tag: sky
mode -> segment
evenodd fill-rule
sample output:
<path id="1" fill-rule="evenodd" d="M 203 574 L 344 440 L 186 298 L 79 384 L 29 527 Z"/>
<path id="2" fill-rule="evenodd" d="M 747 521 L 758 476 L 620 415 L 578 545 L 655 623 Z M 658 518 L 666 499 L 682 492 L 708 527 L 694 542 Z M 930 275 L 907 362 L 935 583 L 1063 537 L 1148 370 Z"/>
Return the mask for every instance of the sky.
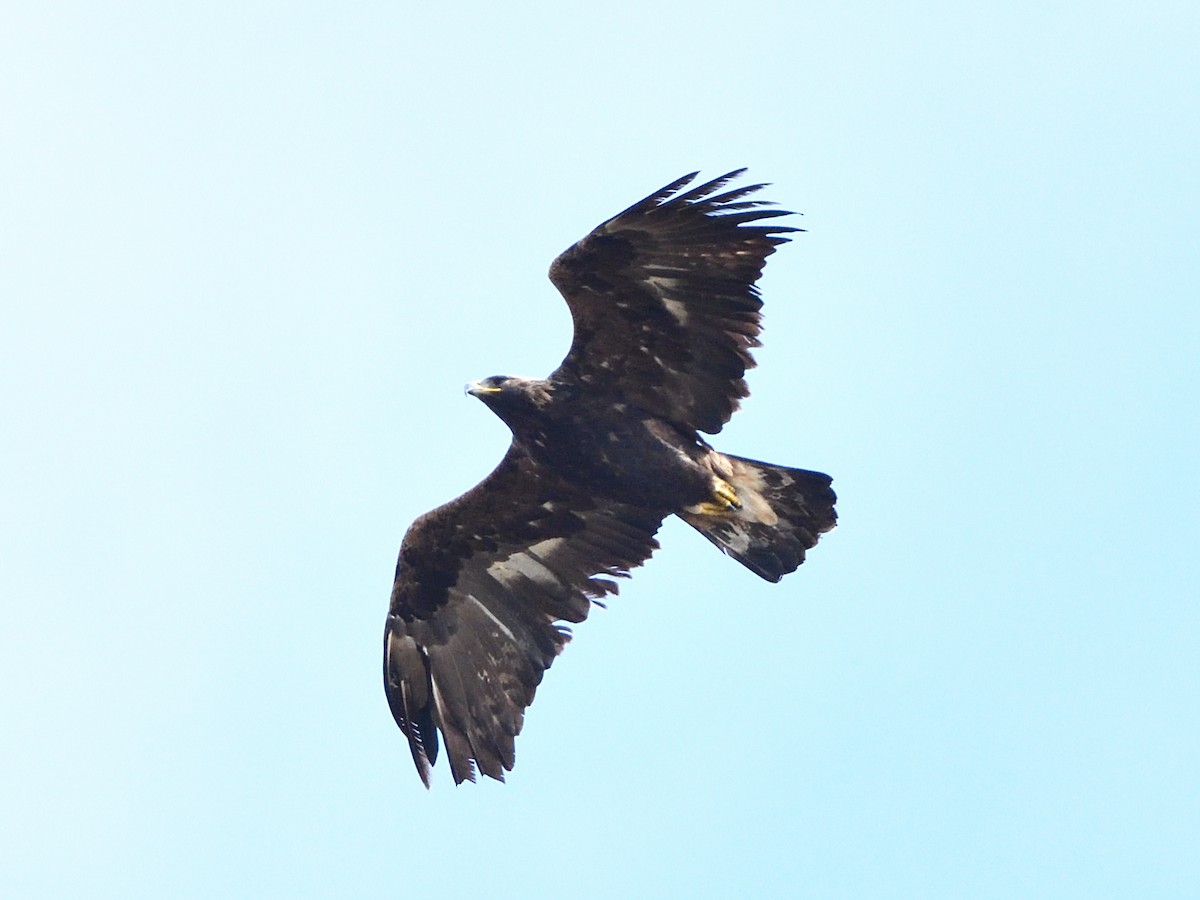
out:
<path id="1" fill-rule="evenodd" d="M 90 4 L 10 2 L 0 32 L 0 545 L 0 881 L 9 897 L 1190 897 L 1200 882 L 1200 475 L 1200 265 L 1196 242 L 1200 198 L 1200 7 L 1190 2 L 476 4 L 215 2 Z M 505 452 L 507 429 L 461 387 L 491 373 L 548 374 L 570 344 L 570 316 L 544 274 L 554 256 L 601 221 L 683 173 L 743 167 L 807 230 L 770 259 L 763 281 L 765 332 L 747 403 L 714 443 L 721 450 L 833 474 L 841 522 L 780 585 L 760 581 L 676 520 L 663 527 L 661 551 L 581 627 L 538 689 L 508 782 L 454 786 L 443 762 L 426 792 L 384 702 L 380 641 L 398 544 L 413 518 L 477 483 Z"/>

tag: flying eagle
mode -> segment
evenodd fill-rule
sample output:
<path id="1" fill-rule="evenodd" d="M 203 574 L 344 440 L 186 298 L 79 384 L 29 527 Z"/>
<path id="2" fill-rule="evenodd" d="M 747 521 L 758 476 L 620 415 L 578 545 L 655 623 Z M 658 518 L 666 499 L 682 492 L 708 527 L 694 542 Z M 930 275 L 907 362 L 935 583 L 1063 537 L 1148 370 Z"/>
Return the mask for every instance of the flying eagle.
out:
<path id="1" fill-rule="evenodd" d="M 384 676 L 387 699 L 426 787 L 443 737 L 454 782 L 474 780 L 476 770 L 499 781 L 514 764 L 514 741 L 544 673 L 570 638 L 568 623 L 577 623 L 658 547 L 655 535 L 665 517 L 676 514 L 727 554 L 770 582 L 798 568 L 809 549 L 837 522 L 829 475 L 768 464 L 717 452 L 698 433 L 717 434 L 748 392 L 743 376 L 759 343 L 761 302 L 756 285 L 767 257 L 798 228 L 763 221 L 790 214 L 751 197 L 763 184 L 724 189 L 740 170 L 688 189 L 697 173 L 682 177 L 602 224 L 555 259 L 549 273 L 574 317 L 573 344 L 559 367 L 546 379 L 493 376 L 466 387 L 510 427 L 513 441 L 499 465 L 476 488 L 415 520 L 402 541 L 384 637 Z"/>

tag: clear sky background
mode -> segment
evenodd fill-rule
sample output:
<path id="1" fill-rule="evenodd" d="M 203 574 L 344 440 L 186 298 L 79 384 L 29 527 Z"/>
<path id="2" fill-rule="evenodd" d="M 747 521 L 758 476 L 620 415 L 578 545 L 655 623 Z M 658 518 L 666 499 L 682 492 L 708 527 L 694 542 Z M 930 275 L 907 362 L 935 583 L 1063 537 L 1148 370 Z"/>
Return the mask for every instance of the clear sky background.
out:
<path id="1" fill-rule="evenodd" d="M 0 604 L 0 881 L 7 897 L 1193 897 L 1200 883 L 1200 312 L 1200 62 L 1200 5 L 1147 3 L 604 3 L 600 4 L 8 3 L 0 30 Z M 761 582 L 677 521 L 663 529 L 663 550 L 577 633 L 538 691 L 508 784 L 453 785 L 443 763 L 425 792 L 381 692 L 381 636 L 397 546 L 411 519 L 476 483 L 504 453 L 507 429 L 461 387 L 486 374 L 548 374 L 569 345 L 570 317 L 544 275 L 553 256 L 602 220 L 688 170 L 715 175 L 744 164 L 808 230 L 771 259 L 764 280 L 766 331 L 749 402 L 715 443 L 730 452 L 831 472 L 843 523 L 779 586 Z"/>

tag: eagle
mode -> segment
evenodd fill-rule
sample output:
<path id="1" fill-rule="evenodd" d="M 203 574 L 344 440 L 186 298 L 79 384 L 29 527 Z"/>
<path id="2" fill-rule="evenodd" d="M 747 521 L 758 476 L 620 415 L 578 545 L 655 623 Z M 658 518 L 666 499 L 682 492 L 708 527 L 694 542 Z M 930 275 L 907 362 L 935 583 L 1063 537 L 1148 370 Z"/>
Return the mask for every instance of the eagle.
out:
<path id="1" fill-rule="evenodd" d="M 514 742 L 544 674 L 570 638 L 570 630 L 658 548 L 655 536 L 665 518 L 674 514 L 759 577 L 775 583 L 799 566 L 820 535 L 836 526 L 835 498 L 829 475 L 752 460 L 716 451 L 700 434 L 717 434 L 749 393 L 744 378 L 761 330 L 758 282 L 766 259 L 798 229 L 771 220 L 791 214 L 753 196 L 764 184 L 728 187 L 744 168 L 694 187 L 696 172 L 680 178 L 603 223 L 556 258 L 548 273 L 573 315 L 573 341 L 560 366 L 546 379 L 495 375 L 467 385 L 466 393 L 480 400 L 510 427 L 513 440 L 499 465 L 475 488 L 416 519 L 402 540 L 385 628 L 383 670 L 387 700 L 426 788 L 439 753 L 439 731 L 456 785 L 482 774 L 502 782 L 515 763 Z"/>

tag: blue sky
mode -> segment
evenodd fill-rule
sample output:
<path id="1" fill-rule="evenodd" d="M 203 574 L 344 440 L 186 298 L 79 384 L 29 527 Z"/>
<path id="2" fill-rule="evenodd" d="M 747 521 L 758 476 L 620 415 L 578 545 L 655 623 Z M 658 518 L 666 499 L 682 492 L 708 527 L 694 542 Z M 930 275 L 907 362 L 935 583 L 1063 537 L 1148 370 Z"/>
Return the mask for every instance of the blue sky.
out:
<path id="1" fill-rule="evenodd" d="M 1197 412 L 1200 12 L 1194 3 L 604 4 L 595 7 L 307 3 L 85 4 L 11 4 L 0 32 L 0 286 L 4 326 L 0 333 L 0 596 L 5 620 L 0 657 L 0 880 L 14 896 L 552 897 L 1185 897 L 1200 883 L 1200 608 L 1200 416 Z M 766 333 L 748 403 L 714 443 L 731 452 L 832 473 L 843 523 L 779 586 L 760 582 L 678 522 L 666 525 L 661 550 L 606 609 L 595 611 L 538 691 L 508 784 L 421 787 L 381 693 L 380 640 L 397 546 L 411 519 L 476 483 L 504 453 L 507 430 L 460 386 L 490 373 L 547 374 L 570 343 L 570 318 L 544 274 L 555 253 L 631 202 L 693 168 L 714 175 L 742 165 L 809 229 L 770 260 L 764 282 Z"/>

